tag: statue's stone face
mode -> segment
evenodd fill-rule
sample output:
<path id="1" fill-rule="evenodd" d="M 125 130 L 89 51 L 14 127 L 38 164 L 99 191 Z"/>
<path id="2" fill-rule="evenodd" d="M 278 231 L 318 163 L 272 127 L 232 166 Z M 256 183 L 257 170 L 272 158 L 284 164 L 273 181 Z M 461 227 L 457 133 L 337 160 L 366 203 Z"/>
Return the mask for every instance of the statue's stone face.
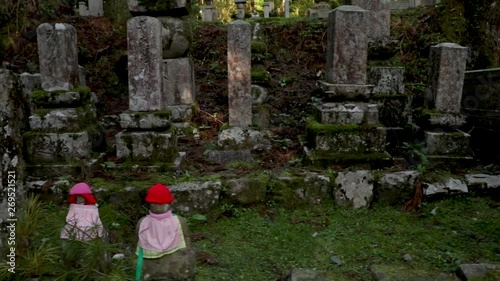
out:
<path id="1" fill-rule="evenodd" d="M 162 214 L 168 212 L 170 209 L 170 205 L 168 204 L 150 204 L 150 211 L 153 213 L 158 214 Z"/>
<path id="2" fill-rule="evenodd" d="M 76 199 L 77 204 L 84 204 L 85 202 L 85 198 L 81 196 L 78 196 L 77 194 Z"/>

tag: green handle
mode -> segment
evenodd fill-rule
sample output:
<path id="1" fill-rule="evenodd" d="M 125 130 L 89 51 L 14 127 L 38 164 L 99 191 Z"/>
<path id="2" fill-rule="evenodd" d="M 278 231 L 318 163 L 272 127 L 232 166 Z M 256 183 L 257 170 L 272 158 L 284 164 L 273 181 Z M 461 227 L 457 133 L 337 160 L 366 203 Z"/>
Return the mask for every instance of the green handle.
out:
<path id="1" fill-rule="evenodd" d="M 143 251 L 142 247 L 139 247 L 139 254 L 137 263 L 136 272 L 136 281 L 140 281 L 141 277 L 143 260 Z"/>

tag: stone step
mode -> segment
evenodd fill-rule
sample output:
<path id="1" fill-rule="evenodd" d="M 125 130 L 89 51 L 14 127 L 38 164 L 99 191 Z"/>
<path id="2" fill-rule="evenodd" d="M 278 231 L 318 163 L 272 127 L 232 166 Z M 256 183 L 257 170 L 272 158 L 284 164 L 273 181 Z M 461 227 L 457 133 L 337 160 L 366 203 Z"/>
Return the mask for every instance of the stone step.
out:
<path id="1" fill-rule="evenodd" d="M 117 157 L 129 159 L 133 161 L 145 161 L 150 162 L 159 161 L 167 163 L 172 163 L 177 155 L 177 139 L 175 131 L 161 132 L 154 132 L 150 131 L 142 132 L 121 132 L 116 135 L 116 149 Z"/>
<path id="2" fill-rule="evenodd" d="M 47 109 L 41 109 L 35 110 L 29 118 L 30 129 L 34 131 L 52 132 L 63 131 L 77 131 L 82 130 L 86 127 L 96 122 L 96 115 L 95 111 L 87 107 L 80 107 L 78 108 L 69 108 Z"/>
<path id="3" fill-rule="evenodd" d="M 379 124 L 379 113 L 377 104 L 365 103 L 323 103 L 315 105 L 315 117 L 318 122 L 325 124 L 363 124 L 374 125 Z"/>
<path id="4" fill-rule="evenodd" d="M 322 81 L 320 81 L 320 86 L 323 90 L 325 94 L 325 99 L 329 100 L 334 99 L 343 98 L 354 99 L 358 98 L 363 99 L 369 98 L 375 85 L 368 85 L 346 84 L 333 84 Z"/>
<path id="5" fill-rule="evenodd" d="M 51 91 L 51 92 L 42 90 L 34 91 L 29 94 L 30 102 L 37 108 L 65 108 L 78 107 L 90 103 L 95 103 L 97 99 L 96 95 L 90 91 L 91 90 L 85 87 L 81 87 L 70 91 Z"/>

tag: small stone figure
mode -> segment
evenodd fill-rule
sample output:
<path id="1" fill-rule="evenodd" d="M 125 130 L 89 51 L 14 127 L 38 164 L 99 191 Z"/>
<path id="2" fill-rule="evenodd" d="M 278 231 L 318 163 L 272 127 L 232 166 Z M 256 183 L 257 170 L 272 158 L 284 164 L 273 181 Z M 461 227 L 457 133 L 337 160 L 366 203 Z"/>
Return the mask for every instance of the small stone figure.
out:
<path id="1" fill-rule="evenodd" d="M 105 237 L 105 231 L 102 223 L 100 219 L 96 201 L 88 184 L 82 182 L 75 185 L 70 189 L 70 193 L 68 201 L 70 208 L 66 218 L 66 225 L 61 232 L 61 239 L 72 240 L 85 241 L 97 238 L 98 237 Z"/>
<path id="2" fill-rule="evenodd" d="M 195 280 L 195 256 L 191 244 L 188 227 L 184 218 L 173 214 L 170 205 L 175 200 L 168 187 L 158 182 L 148 190 L 145 201 L 150 204 L 150 211 L 148 215 L 140 219 L 137 226 L 137 231 L 139 240 L 136 253 L 138 256 L 136 280 L 161 280 L 180 281 Z"/>

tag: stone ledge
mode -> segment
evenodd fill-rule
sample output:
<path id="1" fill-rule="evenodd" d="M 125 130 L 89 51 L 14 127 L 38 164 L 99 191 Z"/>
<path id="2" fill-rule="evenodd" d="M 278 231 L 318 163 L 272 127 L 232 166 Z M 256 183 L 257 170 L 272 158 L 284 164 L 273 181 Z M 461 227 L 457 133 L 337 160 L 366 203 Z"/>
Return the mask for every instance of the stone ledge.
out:
<path id="1" fill-rule="evenodd" d="M 379 123 L 379 113 L 377 104 L 363 103 L 323 103 L 315 105 L 315 110 L 316 120 L 321 123 L 326 124 L 362 124 L 375 125 Z"/>
<path id="2" fill-rule="evenodd" d="M 66 131 L 76 131 L 85 129 L 88 123 L 92 123 L 92 120 L 96 118 L 95 112 L 87 108 L 81 107 L 79 108 L 46 109 L 36 110 L 29 118 L 30 129 L 35 131 L 54 132 L 63 130 Z"/>
<path id="3" fill-rule="evenodd" d="M 141 130 L 162 129 L 166 129 L 170 128 L 171 124 L 172 114 L 169 110 L 165 111 L 139 112 L 124 112 L 119 115 L 120 119 L 120 125 L 123 129 L 132 130 Z"/>
<path id="4" fill-rule="evenodd" d="M 370 97 L 373 90 L 374 85 L 367 85 L 345 84 L 333 84 L 322 81 L 320 81 L 320 86 L 323 90 L 327 99 L 343 98 L 353 99 L 360 98 L 364 99 Z"/>
<path id="5" fill-rule="evenodd" d="M 177 154 L 176 150 L 177 142 L 175 132 L 121 132 L 116 135 L 116 152 L 118 158 L 128 158 L 134 161 L 152 161 L 173 162 Z"/>

